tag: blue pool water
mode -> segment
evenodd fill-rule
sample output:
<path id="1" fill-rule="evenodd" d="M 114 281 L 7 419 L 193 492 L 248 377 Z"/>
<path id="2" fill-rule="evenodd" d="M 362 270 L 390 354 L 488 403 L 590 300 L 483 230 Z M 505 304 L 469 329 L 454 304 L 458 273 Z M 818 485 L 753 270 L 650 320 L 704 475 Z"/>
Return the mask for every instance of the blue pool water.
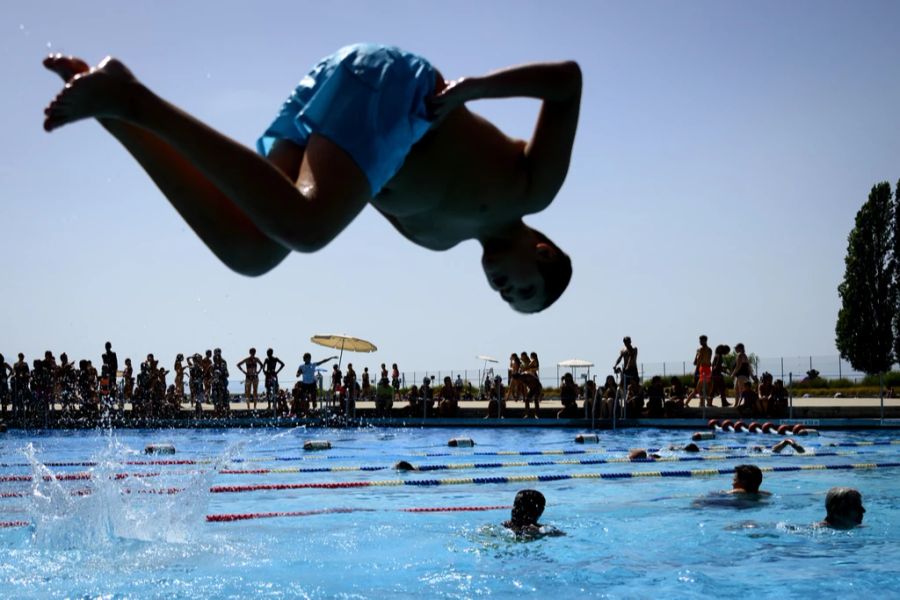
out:
<path id="1" fill-rule="evenodd" d="M 833 597 L 840 593 L 900 597 L 900 580 L 894 558 L 900 555 L 900 468 L 765 472 L 763 488 L 774 493 L 767 502 L 749 508 L 695 507 L 695 499 L 730 486 L 731 474 L 683 477 L 628 476 L 637 473 L 730 468 L 746 462 L 772 467 L 898 462 L 900 449 L 890 432 L 829 433 L 801 440 L 818 454 L 807 456 L 746 455 L 751 445 L 776 442 L 778 437 L 728 433 L 705 445 L 731 447 L 702 453 L 706 461 L 620 462 L 628 448 L 662 448 L 687 441 L 688 432 L 641 430 L 600 433 L 600 445 L 578 445 L 573 430 L 312 430 L 308 429 L 7 433 L 0 443 L 0 521 L 28 525 L 0 528 L 0 597 L 236 597 L 309 598 L 423 597 L 456 598 L 540 595 L 634 598 Z M 399 509 L 510 505 L 517 490 L 528 487 L 541 490 L 549 502 L 542 519 L 567 535 L 522 543 L 499 526 L 510 511 L 406 512 Z M 864 527 L 849 532 L 811 527 L 824 516 L 825 491 L 841 484 L 860 489 L 867 509 Z M 210 493 L 229 485 L 376 482 L 368 487 L 315 487 Z M 209 523 L 206 516 L 275 512 L 312 514 Z M 454 468 L 400 474 L 389 467 L 397 461 Z M 148 457 L 141 452 L 149 442 L 175 444 L 176 455 Z M 308 439 L 330 439 L 332 450 L 304 453 L 301 445 Z M 478 443 L 474 448 L 447 448 L 448 438 L 467 435 Z M 150 460 L 190 461 L 194 464 L 133 464 Z M 622 478 L 587 478 L 586 474 L 622 474 Z M 223 470 L 267 470 L 271 472 L 223 474 Z M 552 481 L 509 481 L 539 475 Z M 439 485 L 409 485 L 405 482 L 436 480 Z M 663 451 L 663 458 L 682 458 L 679 452 Z M 11 480 L 18 476 L 34 476 L 38 482 Z"/>

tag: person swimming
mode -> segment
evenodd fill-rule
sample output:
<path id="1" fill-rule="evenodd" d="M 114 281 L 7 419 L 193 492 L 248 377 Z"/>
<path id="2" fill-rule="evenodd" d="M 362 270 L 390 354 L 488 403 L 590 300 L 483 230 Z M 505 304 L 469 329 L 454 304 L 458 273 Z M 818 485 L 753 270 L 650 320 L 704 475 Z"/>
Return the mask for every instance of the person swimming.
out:
<path id="1" fill-rule="evenodd" d="M 853 488 L 845 487 L 833 487 L 827 492 L 825 503 L 827 513 L 825 519 L 817 526 L 838 529 L 850 529 L 861 525 L 866 511 L 862 503 L 862 497 L 859 491 Z"/>
<path id="2" fill-rule="evenodd" d="M 759 489 L 763 479 L 762 472 L 757 466 L 744 464 L 735 467 L 731 490 L 713 492 L 693 501 L 693 507 L 717 507 L 750 508 L 759 506 L 761 501 L 770 496 L 770 492 Z"/>
<path id="3" fill-rule="evenodd" d="M 48 132 L 81 119 L 94 118 L 129 151 L 209 249 L 233 271 L 255 277 L 275 268 L 292 250 L 305 253 L 319 251 L 345 229 L 370 203 L 406 238 L 427 249 L 444 251 L 473 238 L 483 245 L 482 266 L 489 284 L 516 312 L 541 312 L 560 297 L 571 279 L 571 260 L 554 242 L 522 221 L 523 216 L 543 211 L 554 200 L 567 175 L 578 122 L 583 76 L 576 61 L 528 64 L 448 82 L 427 59 L 391 46 L 355 43 L 319 61 L 300 82 L 258 141 L 256 154 L 156 95 L 119 61 L 109 56 L 92 69 L 80 58 L 50 55 L 43 65 L 64 79 L 65 86 L 46 108 L 44 126 Z M 509 138 L 493 124 L 467 110 L 466 104 L 477 99 L 527 97 L 543 101 L 531 141 Z"/>
<path id="4" fill-rule="evenodd" d="M 552 526 L 541 525 L 538 520 L 543 513 L 546 503 L 545 497 L 541 492 L 531 489 L 519 490 L 515 497 L 510 519 L 504 522 L 503 526 L 513 532 L 517 539 L 534 539 L 546 536 L 560 536 L 566 534 Z"/>

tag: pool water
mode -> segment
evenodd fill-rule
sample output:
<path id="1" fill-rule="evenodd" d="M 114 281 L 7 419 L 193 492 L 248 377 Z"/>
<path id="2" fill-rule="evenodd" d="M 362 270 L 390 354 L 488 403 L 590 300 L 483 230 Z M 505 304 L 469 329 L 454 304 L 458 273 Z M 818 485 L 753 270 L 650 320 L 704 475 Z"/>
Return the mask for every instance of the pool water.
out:
<path id="1" fill-rule="evenodd" d="M 751 446 L 776 443 L 779 436 L 741 433 L 721 434 L 698 459 L 663 449 L 661 462 L 623 462 L 628 448 L 665 448 L 686 443 L 690 432 L 645 430 L 600 432 L 600 444 L 575 444 L 575 430 L 363 429 L 345 430 L 198 430 L 7 433 L 0 443 L 0 516 L 7 526 L 0 529 L 0 597 L 259 597 L 290 598 L 445 597 L 456 598 L 540 595 L 634 598 L 831 597 L 844 593 L 900 597 L 900 580 L 894 558 L 900 555 L 900 469 L 894 467 L 833 469 L 838 465 L 897 464 L 900 449 L 891 432 L 823 432 L 819 438 L 803 438 L 810 455 L 749 454 Z M 743 462 L 777 468 L 803 466 L 804 470 L 766 471 L 762 488 L 773 493 L 767 501 L 747 507 L 697 506 L 696 499 L 731 486 L 728 470 Z M 520 542 L 500 525 L 514 496 L 523 487 L 541 490 L 549 503 L 541 520 L 567 535 Z M 838 485 L 859 488 L 867 508 L 864 527 L 844 532 L 811 526 L 823 517 L 825 492 Z M 145 456 L 143 450 L 148 443 L 172 443 L 178 452 L 170 456 Z M 305 453 L 301 446 L 308 439 L 329 439 L 332 449 Z M 400 473 L 390 467 L 400 459 L 435 470 Z M 471 437 L 475 448 L 447 448 L 450 437 Z M 425 512 L 402 509 L 486 509 Z"/>

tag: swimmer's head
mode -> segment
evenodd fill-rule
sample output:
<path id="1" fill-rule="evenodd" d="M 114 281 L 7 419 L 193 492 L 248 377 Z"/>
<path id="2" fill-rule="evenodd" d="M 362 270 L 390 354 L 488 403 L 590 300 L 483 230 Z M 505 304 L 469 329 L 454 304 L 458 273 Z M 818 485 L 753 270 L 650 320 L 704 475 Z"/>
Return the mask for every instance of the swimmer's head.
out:
<path id="1" fill-rule="evenodd" d="M 482 239 L 483 247 L 482 265 L 491 288 L 499 292 L 501 296 L 514 310 L 524 313 L 535 313 L 546 309 L 560 297 L 568 285 L 572 272 L 571 260 L 560 248 L 540 232 L 519 221 L 510 231 L 511 235 L 505 235 L 501 238 Z"/>
<path id="2" fill-rule="evenodd" d="M 646 460 L 648 457 L 646 450 L 642 449 L 632 449 L 628 455 L 628 460 Z"/>
<path id="3" fill-rule="evenodd" d="M 515 498 L 512 510 L 510 523 L 515 527 L 524 527 L 532 525 L 536 525 L 545 508 L 545 498 L 541 492 L 531 489 L 525 489 L 518 492 Z"/>
<path id="4" fill-rule="evenodd" d="M 417 470 L 419 469 L 407 461 L 403 461 L 401 460 L 395 464 L 394 469 L 401 471 L 410 471 Z"/>
<path id="5" fill-rule="evenodd" d="M 698 445 L 692 442 L 684 446 L 683 449 L 686 452 L 691 452 L 693 453 L 700 452 L 700 449 Z"/>
<path id="6" fill-rule="evenodd" d="M 761 470 L 756 465 L 739 465 L 735 468 L 735 472 L 733 486 L 749 493 L 754 493 L 758 492 L 763 479 Z"/>
<path id="7" fill-rule="evenodd" d="M 861 524 L 865 513 L 860 492 L 855 489 L 847 487 L 834 487 L 828 491 L 825 502 L 827 514 L 825 520 L 830 526 L 838 528 L 850 528 Z"/>

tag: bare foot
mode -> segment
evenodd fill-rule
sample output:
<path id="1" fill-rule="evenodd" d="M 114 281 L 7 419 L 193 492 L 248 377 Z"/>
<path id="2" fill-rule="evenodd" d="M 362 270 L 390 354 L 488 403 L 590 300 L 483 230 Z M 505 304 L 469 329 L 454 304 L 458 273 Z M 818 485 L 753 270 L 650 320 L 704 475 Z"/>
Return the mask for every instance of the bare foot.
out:
<path id="1" fill-rule="evenodd" d="M 73 75 L 64 88 L 45 110 L 44 129 L 51 131 L 61 126 L 84 118 L 95 117 L 122 117 L 131 106 L 131 92 L 136 81 L 131 72 L 118 60 L 108 57 L 95 68 Z M 84 61 L 61 59 L 57 61 L 52 56 L 45 60 L 45 66 L 62 76 L 70 70 L 78 67 Z"/>
<path id="2" fill-rule="evenodd" d="M 67 56 L 57 53 L 46 57 L 43 62 L 43 66 L 49 70 L 57 74 L 63 81 L 67 83 L 75 76 L 89 71 L 91 67 L 84 61 L 76 57 Z"/>

